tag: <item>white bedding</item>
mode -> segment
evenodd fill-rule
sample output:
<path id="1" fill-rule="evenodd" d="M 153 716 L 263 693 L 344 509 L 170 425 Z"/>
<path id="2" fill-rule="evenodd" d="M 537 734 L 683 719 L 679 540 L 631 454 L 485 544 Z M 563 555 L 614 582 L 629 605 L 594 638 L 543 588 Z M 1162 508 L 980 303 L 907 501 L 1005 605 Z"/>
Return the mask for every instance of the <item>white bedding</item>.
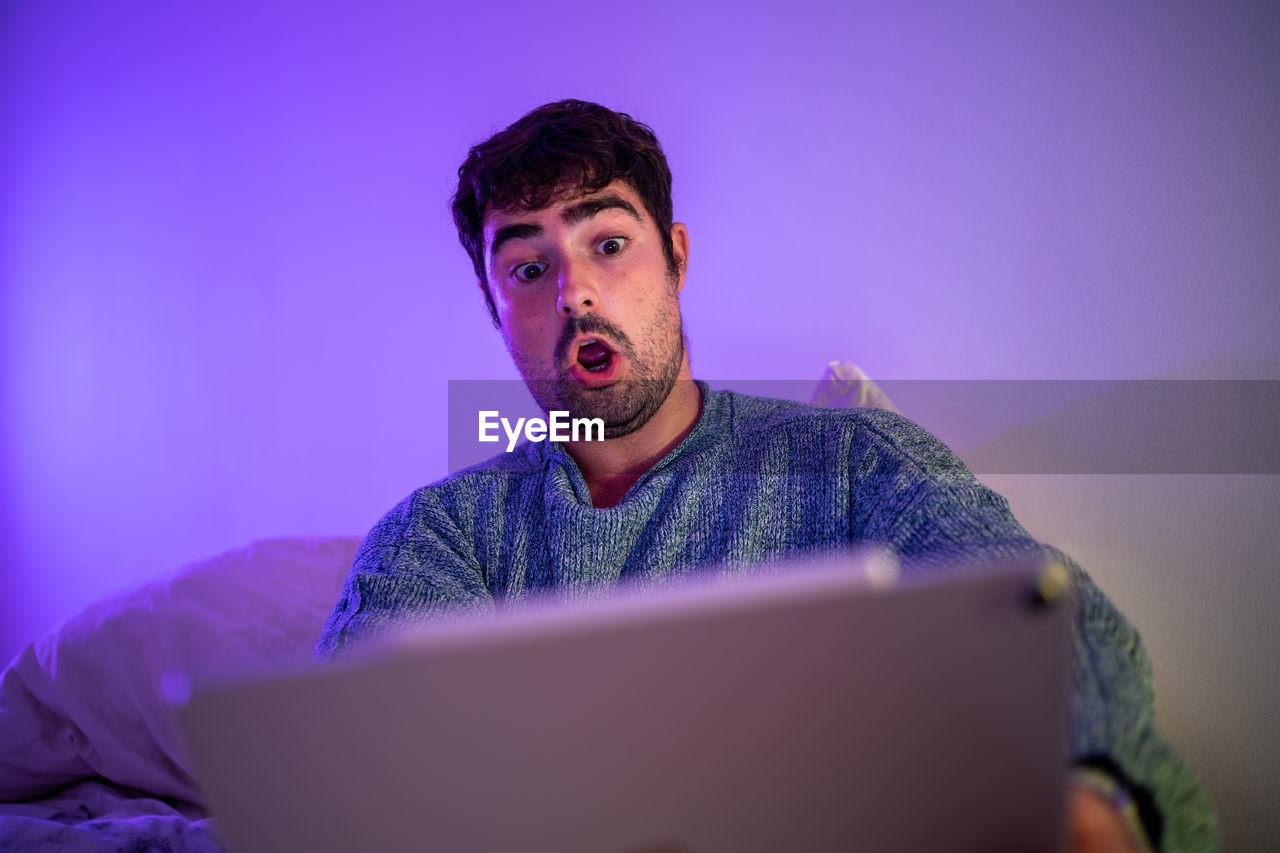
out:
<path id="1" fill-rule="evenodd" d="M 20 653 L 0 679 L 0 806 L 0 849 L 29 849 L 38 842 L 50 849 L 86 850 L 131 848 L 133 841 L 183 838 L 182 849 L 218 849 L 210 826 L 204 825 L 207 806 L 162 689 L 166 672 L 202 673 L 228 671 L 248 674 L 310 663 L 314 643 L 339 593 L 359 542 L 358 538 L 269 539 L 185 568 L 171 576 L 92 605 Z"/>

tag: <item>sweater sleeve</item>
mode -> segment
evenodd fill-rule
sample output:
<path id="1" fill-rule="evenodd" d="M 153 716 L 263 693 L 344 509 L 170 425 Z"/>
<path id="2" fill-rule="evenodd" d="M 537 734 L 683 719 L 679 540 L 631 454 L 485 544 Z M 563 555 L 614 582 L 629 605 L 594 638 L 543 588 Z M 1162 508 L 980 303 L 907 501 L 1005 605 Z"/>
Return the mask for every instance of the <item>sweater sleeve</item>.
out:
<path id="1" fill-rule="evenodd" d="M 1066 565 L 1073 588 L 1070 676 L 1070 749 L 1075 766 L 1110 769 L 1139 804 L 1144 828 L 1155 849 L 1169 853 L 1195 853 L 1218 850 L 1217 820 L 1212 806 L 1192 771 L 1156 729 L 1151 665 L 1138 632 L 1075 561 L 1056 549 L 1035 542 L 1015 519 L 1003 497 L 982 485 L 941 442 L 905 419 L 873 431 L 877 439 L 869 453 L 855 460 L 863 481 L 874 485 L 875 498 L 865 503 L 874 507 L 866 522 L 866 537 L 893 544 L 902 556 L 904 572 L 963 571 L 1001 560 L 1037 553 Z"/>
<path id="2" fill-rule="evenodd" d="M 447 612 L 450 616 L 494 611 L 494 602 L 468 537 L 442 505 L 435 493 L 425 488 L 414 493 L 380 520 L 362 542 L 338 600 L 316 645 L 315 659 L 320 662 L 338 658 L 365 641 L 394 628 L 437 618 Z"/>

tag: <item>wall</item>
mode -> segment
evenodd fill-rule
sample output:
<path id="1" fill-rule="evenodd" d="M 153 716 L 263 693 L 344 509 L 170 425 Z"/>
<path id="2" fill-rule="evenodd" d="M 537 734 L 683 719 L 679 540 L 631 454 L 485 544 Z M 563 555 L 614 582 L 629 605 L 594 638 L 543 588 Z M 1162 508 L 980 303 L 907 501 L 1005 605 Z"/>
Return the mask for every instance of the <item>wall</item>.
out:
<path id="1" fill-rule="evenodd" d="M 576 96 L 628 111 L 658 130 L 674 169 L 676 211 L 693 236 L 684 306 L 699 377 L 815 379 L 830 358 L 853 359 L 878 378 L 1279 378 L 1280 152 L 1280 11 L 1269 2 L 1155 3 L 650 4 L 620 7 L 503 1 L 443 12 L 427 4 L 9 2 L 0 9 L 2 364 L 0 658 L 105 592 L 269 534 L 361 533 L 407 492 L 446 473 L 443 422 L 448 378 L 514 378 L 449 221 L 446 202 L 465 149 L 541 102 Z M 1158 677 L 1176 693 L 1178 741 L 1203 764 L 1237 841 L 1260 829 L 1230 779 L 1256 779 L 1280 795 L 1274 772 L 1262 779 L 1251 736 L 1265 698 L 1244 683 L 1264 665 L 1275 584 L 1252 585 L 1273 566 L 1274 545 L 1241 550 L 1211 615 L 1193 606 L 1208 585 L 1206 565 L 1160 534 L 1175 529 L 1199 541 L 1249 541 L 1259 530 L 1219 510 L 1215 496 L 1156 478 L 1132 493 L 1087 483 L 1057 504 L 1044 481 L 1014 502 L 1021 512 L 1054 505 L 1052 533 L 1087 543 L 1102 519 L 1084 509 L 1114 503 L 1138 530 L 1128 570 L 1113 565 L 1110 545 L 1078 556 L 1159 641 Z M 1214 630 L 1217 670 L 1203 682 L 1204 647 L 1177 639 Z M 1274 479 L 1241 494 L 1274 518 Z M 1207 720 L 1210 694 L 1236 714 Z M 1154 553 L 1177 566 L 1156 578 Z"/>

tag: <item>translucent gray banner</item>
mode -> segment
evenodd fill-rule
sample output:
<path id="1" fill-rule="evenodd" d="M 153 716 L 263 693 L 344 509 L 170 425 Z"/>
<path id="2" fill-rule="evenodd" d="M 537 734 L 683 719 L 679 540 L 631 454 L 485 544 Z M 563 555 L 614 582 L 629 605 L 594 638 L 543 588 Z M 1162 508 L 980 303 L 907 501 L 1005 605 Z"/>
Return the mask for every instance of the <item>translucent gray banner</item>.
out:
<path id="1" fill-rule="evenodd" d="M 880 380 L 876 382 L 831 380 L 736 380 L 707 383 L 714 389 L 840 407 L 872 404 L 895 409 L 939 437 L 977 474 L 1276 475 L 1280 470 L 1280 380 Z M 481 412 L 499 413 L 511 428 L 520 418 L 548 420 L 519 380 L 450 380 L 448 396 L 448 462 L 451 473 L 502 453 L 511 443 L 511 433 L 489 415 L 490 431 L 499 441 L 480 442 Z M 518 442 L 526 440 L 522 427 Z"/>

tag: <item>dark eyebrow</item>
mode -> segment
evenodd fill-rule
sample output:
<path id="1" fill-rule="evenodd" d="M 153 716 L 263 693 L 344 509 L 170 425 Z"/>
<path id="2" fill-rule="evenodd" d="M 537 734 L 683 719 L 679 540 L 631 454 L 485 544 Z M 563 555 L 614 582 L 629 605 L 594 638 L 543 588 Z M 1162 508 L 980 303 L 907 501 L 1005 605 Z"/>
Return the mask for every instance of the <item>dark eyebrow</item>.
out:
<path id="1" fill-rule="evenodd" d="M 561 214 L 562 220 L 568 224 L 575 224 L 595 216 L 607 210 L 615 209 L 624 211 L 639 222 L 643 220 L 633 205 L 619 195 L 609 193 L 568 206 Z M 545 233 L 541 225 L 530 223 L 516 223 L 496 229 L 489 256 L 495 257 L 506 242 L 517 239 L 528 239 L 541 236 Z"/>
<path id="2" fill-rule="evenodd" d="M 491 257 L 495 258 L 503 245 L 510 240 L 519 239 L 527 239 L 540 236 L 545 232 L 541 225 L 529 223 L 516 223 L 501 227 L 496 231 L 490 252 Z"/>
<path id="3" fill-rule="evenodd" d="M 589 199 L 567 207 L 562 213 L 562 220 L 568 224 L 574 224 L 593 217 L 606 210 L 615 209 L 624 211 L 639 222 L 644 222 L 635 207 L 619 195 L 611 193 Z"/>

